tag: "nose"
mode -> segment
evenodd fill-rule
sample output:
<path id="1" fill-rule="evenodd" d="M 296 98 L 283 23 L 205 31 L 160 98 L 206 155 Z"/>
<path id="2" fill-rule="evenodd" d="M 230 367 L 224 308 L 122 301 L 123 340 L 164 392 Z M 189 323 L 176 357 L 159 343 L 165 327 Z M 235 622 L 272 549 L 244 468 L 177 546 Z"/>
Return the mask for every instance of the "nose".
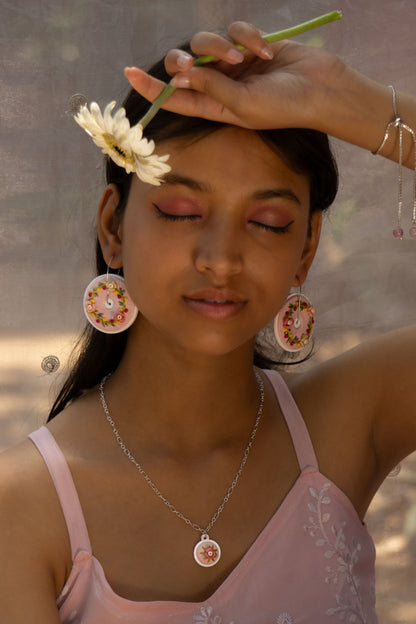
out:
<path id="1" fill-rule="evenodd" d="M 239 231 L 238 224 L 230 222 L 224 218 L 217 218 L 212 220 L 202 229 L 198 238 L 195 254 L 195 266 L 198 271 L 202 273 L 209 274 L 214 281 L 220 284 L 241 272 L 243 264 L 242 250 L 241 248 L 242 242 L 240 238 L 242 235 Z"/>

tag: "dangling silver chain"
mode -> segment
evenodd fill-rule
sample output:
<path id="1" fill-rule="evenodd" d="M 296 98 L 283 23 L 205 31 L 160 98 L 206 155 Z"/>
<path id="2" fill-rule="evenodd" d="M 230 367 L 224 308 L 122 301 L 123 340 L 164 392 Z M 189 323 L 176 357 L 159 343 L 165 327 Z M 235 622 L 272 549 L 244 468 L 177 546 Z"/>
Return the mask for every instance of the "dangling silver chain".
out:
<path id="1" fill-rule="evenodd" d="M 109 375 L 102 380 L 99 386 L 99 394 L 102 406 L 108 422 L 111 426 L 115 437 L 118 444 L 126 456 L 134 465 L 154 492 L 173 513 L 191 527 L 202 534 L 208 534 L 210 530 L 220 515 L 231 496 L 237 484 L 246 463 L 256 435 L 263 410 L 264 400 L 264 385 L 261 376 L 256 370 L 255 375 L 258 383 L 260 394 L 260 399 L 256 417 L 249 439 L 244 451 L 242 460 L 234 478 L 225 495 L 222 502 L 213 515 L 208 525 L 204 528 L 189 519 L 181 512 L 165 497 L 142 467 L 136 460 L 127 447 L 121 437 L 113 419 L 111 417 L 105 398 L 104 391 L 104 387 Z"/>

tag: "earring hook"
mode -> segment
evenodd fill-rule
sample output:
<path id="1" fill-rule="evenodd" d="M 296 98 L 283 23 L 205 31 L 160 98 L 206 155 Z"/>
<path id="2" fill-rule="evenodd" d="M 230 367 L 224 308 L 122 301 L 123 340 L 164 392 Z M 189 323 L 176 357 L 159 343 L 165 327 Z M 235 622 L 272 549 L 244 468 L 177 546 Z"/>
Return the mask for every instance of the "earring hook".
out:
<path id="1" fill-rule="evenodd" d="M 109 278 L 109 271 L 110 265 L 114 257 L 115 256 L 111 256 L 111 257 L 108 263 L 107 264 L 106 281 L 106 285 L 107 285 Z"/>
<path id="2" fill-rule="evenodd" d="M 298 302 L 296 318 L 294 321 L 294 326 L 297 330 L 300 327 L 301 323 L 300 319 L 301 305 L 301 295 L 302 295 L 301 291 L 302 285 L 299 278 L 297 278 L 298 280 L 299 293 L 298 294 Z"/>

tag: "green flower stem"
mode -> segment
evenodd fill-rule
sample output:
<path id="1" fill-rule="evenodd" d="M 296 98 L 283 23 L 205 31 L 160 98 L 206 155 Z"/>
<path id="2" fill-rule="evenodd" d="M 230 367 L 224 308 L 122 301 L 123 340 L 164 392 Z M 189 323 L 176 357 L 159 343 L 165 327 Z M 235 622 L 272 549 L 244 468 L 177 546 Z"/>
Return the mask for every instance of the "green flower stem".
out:
<path id="1" fill-rule="evenodd" d="M 157 113 L 165 101 L 177 88 L 169 84 L 168 84 L 161 93 L 151 106 L 147 112 L 139 122 L 143 129 L 145 128 Z"/>
<path id="2" fill-rule="evenodd" d="M 337 10 L 336 10 L 293 27 L 265 35 L 262 37 L 267 43 L 272 43 L 298 35 L 315 28 L 342 18 L 342 12 Z M 198 66 L 219 60 L 212 56 L 205 55 L 197 58 L 194 62 L 194 66 Z M 243 50 L 246 49 L 240 45 L 235 45 L 236 49 Z"/>
<path id="3" fill-rule="evenodd" d="M 342 12 L 336 10 L 293 27 L 262 36 L 267 43 L 272 43 L 298 35 L 312 29 L 342 18 Z M 176 89 L 173 85 L 168 84 L 148 110 L 139 123 L 144 129 L 157 113 L 165 101 Z M 214 56 L 205 55 L 197 58 L 194 62 L 194 66 L 199 66 L 213 62 L 217 60 Z M 234 46 L 240 50 L 244 50 L 244 46 L 239 45 Z"/>

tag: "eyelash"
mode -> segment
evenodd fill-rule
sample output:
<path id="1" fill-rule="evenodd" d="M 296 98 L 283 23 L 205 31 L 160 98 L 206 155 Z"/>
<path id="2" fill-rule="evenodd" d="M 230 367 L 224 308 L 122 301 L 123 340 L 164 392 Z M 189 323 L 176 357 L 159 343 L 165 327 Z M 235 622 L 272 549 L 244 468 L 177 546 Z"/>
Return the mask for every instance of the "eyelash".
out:
<path id="1" fill-rule="evenodd" d="M 162 211 L 154 202 L 153 205 L 156 208 L 158 217 L 164 219 L 171 221 L 193 221 L 199 218 L 201 217 L 198 215 L 191 215 L 193 214 L 185 215 L 175 215 Z"/>
<path id="2" fill-rule="evenodd" d="M 175 215 L 162 211 L 154 202 L 153 205 L 156 208 L 158 217 L 166 220 L 173 221 L 193 221 L 199 219 L 201 215 Z M 254 224 L 264 230 L 272 232 L 278 234 L 282 234 L 287 233 L 290 227 L 294 221 L 289 222 L 286 226 L 274 226 L 268 225 L 251 219 L 250 223 Z"/>
<path id="3" fill-rule="evenodd" d="M 294 222 L 293 220 L 286 225 L 284 226 L 273 226 L 262 223 L 257 221 L 251 220 L 250 223 L 252 223 L 267 231 L 270 231 L 277 234 L 283 234 L 288 232 L 290 227 Z"/>

